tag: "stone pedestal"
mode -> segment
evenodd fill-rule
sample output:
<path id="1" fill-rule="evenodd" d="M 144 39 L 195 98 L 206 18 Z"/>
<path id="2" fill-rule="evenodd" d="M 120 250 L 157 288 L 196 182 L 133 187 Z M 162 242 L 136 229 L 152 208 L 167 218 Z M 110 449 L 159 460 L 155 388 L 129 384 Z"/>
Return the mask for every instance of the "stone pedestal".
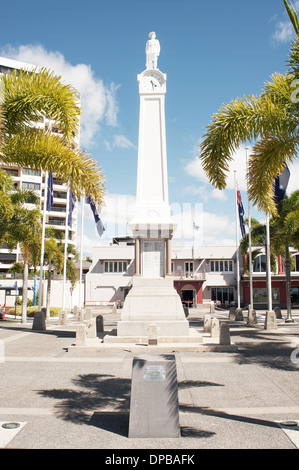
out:
<path id="1" fill-rule="evenodd" d="M 153 279 L 135 276 L 133 279 L 133 287 L 127 296 L 122 311 L 120 320 L 117 325 L 117 336 L 148 336 L 148 328 L 154 322 L 159 329 L 159 336 L 189 336 L 189 323 L 186 319 L 180 297 L 173 286 L 173 281 L 172 277 Z"/>
<path id="2" fill-rule="evenodd" d="M 134 358 L 133 362 L 129 428 L 129 438 L 180 438 L 178 390 L 176 364 L 174 355 L 154 356 L 145 355 Z"/>
<path id="3" fill-rule="evenodd" d="M 38 330 L 43 331 L 41 330 L 46 330 L 46 324 L 45 315 L 44 311 L 37 311 L 34 316 L 33 324 L 32 326 L 32 330 Z"/>
<path id="4" fill-rule="evenodd" d="M 278 328 L 276 318 L 275 312 L 273 311 L 266 311 L 265 321 L 264 325 L 264 329 L 269 330 Z"/>

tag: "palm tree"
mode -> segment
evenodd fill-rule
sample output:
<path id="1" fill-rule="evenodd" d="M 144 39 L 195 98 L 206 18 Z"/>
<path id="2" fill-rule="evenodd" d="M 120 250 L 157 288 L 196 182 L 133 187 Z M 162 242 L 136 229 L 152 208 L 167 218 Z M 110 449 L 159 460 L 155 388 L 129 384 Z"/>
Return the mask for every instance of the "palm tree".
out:
<path id="1" fill-rule="evenodd" d="M 3 75 L 0 85 L 3 85 L 3 99 L 0 105 L 0 157 L 3 162 L 16 164 L 21 167 L 30 167 L 37 170 L 53 170 L 63 183 L 67 184 L 78 199 L 86 194 L 91 196 L 94 201 L 100 205 L 102 202 L 104 186 L 104 178 L 96 162 L 82 150 L 76 147 L 74 143 L 74 138 L 79 129 L 80 108 L 77 93 L 71 86 L 63 84 L 61 78 L 56 76 L 50 71 L 44 68 L 31 71 L 16 70 L 10 74 Z M 51 131 L 38 128 L 38 124 L 46 118 L 56 122 L 59 128 L 59 134 L 54 135 Z"/>
<path id="2" fill-rule="evenodd" d="M 297 35 L 291 46 L 288 62 L 288 72 L 284 74 L 273 73 L 270 81 L 266 82 L 260 95 L 256 96 L 252 95 L 242 98 L 238 98 L 225 105 L 215 114 L 204 136 L 200 148 L 203 167 L 211 183 L 220 189 L 225 188 L 227 174 L 232 155 L 240 145 L 250 141 L 254 142 L 253 150 L 248 167 L 248 175 L 249 197 L 258 208 L 268 214 L 278 214 L 274 199 L 273 182 L 281 173 L 287 163 L 294 161 L 299 145 L 298 123 L 299 117 L 299 110 L 297 94 L 299 81 L 299 53 L 298 18 L 294 9 L 284 0 L 284 2 Z"/>
<path id="3" fill-rule="evenodd" d="M 273 245 L 273 249 L 278 253 L 284 254 L 285 262 L 286 285 L 287 303 L 287 315 L 286 322 L 292 322 L 291 305 L 291 268 L 290 251 L 289 247 L 292 246 L 299 249 L 299 189 L 289 196 L 285 195 L 278 205 L 278 216 L 274 218 L 274 226 L 275 230 L 272 239 L 271 244 Z"/>
<path id="4" fill-rule="evenodd" d="M 59 271 L 63 269 L 63 258 L 64 260 L 63 254 L 59 248 L 57 244 L 57 240 L 54 238 L 50 238 L 45 241 L 45 263 L 48 267 L 47 293 L 46 298 L 46 318 L 50 318 L 50 301 L 51 287 L 52 273 L 55 269 Z"/>
<path id="5" fill-rule="evenodd" d="M 41 239 L 41 215 L 39 209 L 35 209 L 29 210 L 20 203 L 14 206 L 14 214 L 7 225 L 7 233 L 5 239 L 10 249 L 13 249 L 18 242 L 19 244 L 24 263 L 23 274 L 23 284 L 22 307 L 22 322 L 26 322 L 27 311 L 28 275 L 31 258 L 31 253 L 37 241 Z"/>
<path id="6" fill-rule="evenodd" d="M 264 247 L 265 251 L 266 258 L 267 260 L 267 244 L 266 225 L 259 222 L 253 218 L 251 218 L 251 232 L 252 242 L 253 246 L 260 246 Z M 240 247 L 242 255 L 247 255 L 249 247 L 249 235 L 246 233 L 242 238 L 240 242 Z M 270 243 L 270 263 L 272 273 L 276 268 L 276 262 L 275 255 L 272 248 L 272 246 Z M 261 248 L 256 248 L 258 249 L 252 250 L 252 263 L 253 265 L 258 255 L 262 253 Z M 273 232 L 273 222 L 270 218 L 270 238 Z M 245 266 L 245 270 L 249 270 L 249 260 L 247 257 Z M 268 275 L 268 268 L 266 271 L 267 280 L 266 284 L 268 289 L 269 282 Z M 248 226 L 248 219 L 245 217 L 244 221 Z"/>

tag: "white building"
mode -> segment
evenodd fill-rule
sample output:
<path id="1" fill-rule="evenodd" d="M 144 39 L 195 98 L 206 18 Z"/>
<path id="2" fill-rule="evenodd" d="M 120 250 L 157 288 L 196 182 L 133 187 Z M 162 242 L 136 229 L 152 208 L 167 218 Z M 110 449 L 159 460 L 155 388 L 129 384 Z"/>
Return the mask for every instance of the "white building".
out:
<path id="1" fill-rule="evenodd" d="M 174 286 L 183 301 L 186 305 L 195 307 L 201 304 L 216 301 L 223 305 L 230 303 L 237 302 L 236 248 L 232 246 L 200 246 L 196 247 L 188 246 L 172 246 L 171 255 L 171 261 Z M 93 249 L 92 264 L 86 276 L 86 282 L 85 301 L 86 305 L 100 305 L 114 303 L 122 304 L 132 285 L 132 279 L 135 271 L 134 250 L 134 239 L 129 237 L 116 237 L 109 246 L 98 246 Z"/>
<path id="2" fill-rule="evenodd" d="M 20 168 L 15 165 L 8 165 L 0 162 L 0 168 L 12 176 L 17 188 L 24 188 L 33 189 L 40 197 L 42 211 L 44 201 L 45 172 L 38 171 L 27 168 Z M 62 232 L 62 242 L 64 242 L 65 235 L 65 231 L 67 224 L 67 216 L 66 212 L 67 204 L 67 187 L 58 180 L 54 174 L 53 181 L 54 200 L 50 211 L 46 215 L 46 226 L 50 226 Z M 22 260 L 18 248 L 11 253 L 5 246 L 0 249 L 0 273 L 6 273 L 14 263 Z M 0 57 L 0 76 L 13 70 L 22 68 L 28 70 L 37 69 L 33 65 Z M 68 227 L 68 243 L 72 244 L 76 246 L 77 240 L 77 203 L 73 209 L 72 222 L 72 228 Z M 55 122 L 43 118 L 36 126 L 47 129 L 51 126 L 51 132 L 59 134 L 59 129 Z M 79 146 L 79 136 L 75 136 L 75 144 Z"/>

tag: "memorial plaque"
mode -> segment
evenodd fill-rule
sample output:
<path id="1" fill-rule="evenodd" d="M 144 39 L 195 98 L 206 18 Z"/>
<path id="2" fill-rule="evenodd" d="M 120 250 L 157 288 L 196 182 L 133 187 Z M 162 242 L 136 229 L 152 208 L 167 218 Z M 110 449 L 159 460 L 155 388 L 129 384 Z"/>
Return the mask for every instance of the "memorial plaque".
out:
<path id="1" fill-rule="evenodd" d="M 175 356 L 171 355 L 155 356 L 146 355 L 133 358 L 132 378 L 130 408 L 129 433 L 129 438 L 142 438 L 159 437 L 176 438 L 180 437 L 178 390 Z"/>
<path id="2" fill-rule="evenodd" d="M 161 381 L 165 380 L 166 376 L 166 366 L 164 365 L 145 365 L 144 368 L 144 380 L 147 381 Z"/>

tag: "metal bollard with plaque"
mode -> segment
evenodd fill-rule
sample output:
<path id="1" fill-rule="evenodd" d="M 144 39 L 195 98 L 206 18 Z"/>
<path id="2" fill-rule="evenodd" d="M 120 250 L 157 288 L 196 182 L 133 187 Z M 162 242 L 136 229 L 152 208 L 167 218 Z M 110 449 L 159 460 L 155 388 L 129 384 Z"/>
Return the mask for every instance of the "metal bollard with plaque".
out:
<path id="1" fill-rule="evenodd" d="M 130 409 L 129 432 L 129 438 L 138 438 L 161 437 L 176 438 L 180 437 L 179 411 L 178 394 L 178 388 L 175 355 L 169 355 L 157 356 L 144 355 L 133 358 Z"/>

